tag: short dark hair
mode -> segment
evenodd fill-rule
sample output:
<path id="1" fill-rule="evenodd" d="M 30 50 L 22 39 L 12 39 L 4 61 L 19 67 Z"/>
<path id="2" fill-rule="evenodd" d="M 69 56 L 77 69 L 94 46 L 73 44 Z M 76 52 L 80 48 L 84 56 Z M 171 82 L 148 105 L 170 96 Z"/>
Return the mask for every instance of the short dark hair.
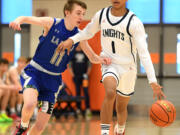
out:
<path id="1" fill-rule="evenodd" d="M 7 64 L 8 66 L 9 62 L 7 59 L 1 58 L 0 61 L 0 65 L 3 64 Z"/>
<path id="2" fill-rule="evenodd" d="M 66 10 L 71 12 L 73 9 L 74 4 L 76 4 L 82 7 L 82 8 L 87 9 L 87 7 L 86 3 L 83 2 L 79 0 L 68 0 L 66 4 L 64 6 L 64 11 L 63 9 L 64 15 L 65 16 L 66 16 L 65 12 Z"/>

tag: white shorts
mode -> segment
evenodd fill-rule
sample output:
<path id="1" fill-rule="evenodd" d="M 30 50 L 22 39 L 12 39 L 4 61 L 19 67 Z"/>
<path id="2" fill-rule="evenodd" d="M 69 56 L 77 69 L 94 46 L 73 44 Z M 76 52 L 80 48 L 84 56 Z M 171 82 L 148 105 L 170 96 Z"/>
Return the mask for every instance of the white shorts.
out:
<path id="1" fill-rule="evenodd" d="M 111 76 L 115 78 L 117 82 L 117 93 L 121 95 L 122 96 L 127 96 L 125 97 L 133 95 L 134 93 L 135 82 L 137 77 L 137 72 L 136 65 L 124 65 L 112 64 L 108 66 L 106 65 L 102 65 L 102 82 L 107 76 Z"/>

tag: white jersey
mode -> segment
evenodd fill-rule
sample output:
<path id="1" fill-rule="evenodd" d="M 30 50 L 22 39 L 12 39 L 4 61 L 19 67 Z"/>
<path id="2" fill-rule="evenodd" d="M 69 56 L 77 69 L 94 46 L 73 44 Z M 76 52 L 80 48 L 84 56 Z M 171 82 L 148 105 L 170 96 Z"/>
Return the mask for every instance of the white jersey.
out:
<path id="1" fill-rule="evenodd" d="M 117 64 L 123 65 L 126 64 L 136 64 L 136 56 L 137 52 L 138 52 L 140 59 L 146 71 L 148 77 L 149 83 L 153 82 L 157 82 L 155 75 L 155 73 L 151 59 L 147 47 L 146 36 L 143 24 L 142 23 L 134 14 L 134 13 L 128 10 L 128 11 L 124 16 L 120 17 L 116 17 L 111 14 L 111 7 L 107 7 L 97 12 L 85 29 L 81 31 L 77 34 L 71 38 L 74 42 L 75 43 L 76 43 L 82 40 L 86 40 L 92 38 L 97 31 L 101 30 L 101 38 L 102 54 L 111 58 L 112 58 L 112 63 Z"/>
<path id="2" fill-rule="evenodd" d="M 102 54 L 105 55 L 110 56 L 112 59 L 112 63 L 119 64 L 135 64 L 136 62 L 136 47 L 134 46 L 132 46 L 131 35 L 128 33 L 129 29 L 129 25 L 133 15 L 134 15 L 131 11 L 127 10 L 129 11 L 122 17 L 116 17 L 111 14 L 111 7 L 107 8 L 105 8 L 104 11 L 101 12 L 100 24 L 101 34 L 101 38 Z"/>

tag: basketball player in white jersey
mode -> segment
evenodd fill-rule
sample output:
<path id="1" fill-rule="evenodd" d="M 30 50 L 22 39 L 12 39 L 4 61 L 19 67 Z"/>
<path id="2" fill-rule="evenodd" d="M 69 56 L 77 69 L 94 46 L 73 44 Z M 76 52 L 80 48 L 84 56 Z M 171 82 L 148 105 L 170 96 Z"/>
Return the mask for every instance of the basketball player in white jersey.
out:
<path id="1" fill-rule="evenodd" d="M 117 122 L 114 131 L 116 135 L 125 135 L 125 127 L 127 116 L 127 105 L 130 99 L 130 96 L 133 95 L 137 71 L 136 61 L 137 61 L 136 57 L 137 51 L 141 61 L 146 71 L 149 82 L 153 90 L 153 97 L 157 96 L 158 100 L 165 96 L 161 89 L 161 86 L 157 82 L 152 62 L 147 47 L 146 37 L 144 27 L 141 21 L 135 16 L 133 12 L 129 11 L 126 7 L 127 0 L 111 0 L 112 6 L 103 9 L 96 13 L 89 24 L 88 24 L 84 30 L 60 44 L 58 48 L 60 52 L 67 48 L 68 50 L 73 46 L 71 45 L 78 42 L 81 40 L 85 40 L 89 39 L 93 37 L 95 33 L 101 30 L 101 43 L 102 49 L 101 56 L 107 56 L 112 58 L 112 64 L 108 66 L 102 64 L 102 81 L 104 85 L 106 92 L 105 98 L 102 106 L 101 113 L 101 135 L 109 135 L 109 129 L 111 120 L 112 122 L 113 106 L 114 102 L 116 99 Z"/>

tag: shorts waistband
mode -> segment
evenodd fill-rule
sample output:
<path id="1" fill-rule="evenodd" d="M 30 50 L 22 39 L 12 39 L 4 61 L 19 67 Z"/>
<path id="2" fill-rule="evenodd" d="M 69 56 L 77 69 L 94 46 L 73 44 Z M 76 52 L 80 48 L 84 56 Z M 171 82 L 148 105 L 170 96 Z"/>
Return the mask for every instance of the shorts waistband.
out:
<path id="1" fill-rule="evenodd" d="M 34 61 L 32 59 L 30 62 L 30 66 L 31 64 L 32 66 L 40 71 L 41 71 L 50 75 L 54 75 L 57 76 L 62 74 L 60 73 L 55 73 L 47 70 Z"/>

